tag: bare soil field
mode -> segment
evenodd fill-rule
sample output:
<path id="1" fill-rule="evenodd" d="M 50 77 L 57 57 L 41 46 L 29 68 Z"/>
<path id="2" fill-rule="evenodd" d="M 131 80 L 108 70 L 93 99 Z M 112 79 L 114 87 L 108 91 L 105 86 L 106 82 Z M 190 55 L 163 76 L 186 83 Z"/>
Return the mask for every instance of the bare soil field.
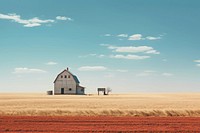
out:
<path id="1" fill-rule="evenodd" d="M 0 132 L 73 132 L 144 132 L 200 132 L 200 93 L 179 93 L 177 94 L 140 94 L 118 95 L 101 96 L 93 95 L 89 95 L 77 96 L 73 95 L 55 96 L 50 96 L 43 94 L 0 94 Z"/>
<path id="2" fill-rule="evenodd" d="M 139 116 L 158 116 L 162 117 L 171 116 L 179 116 L 200 117 L 200 93 L 193 93 L 155 94 L 142 94 L 112 95 L 107 96 L 87 95 L 78 96 L 76 95 L 68 95 L 56 96 L 41 94 L 18 94 L 0 93 L 0 116 L 78 116 Z"/>
<path id="3" fill-rule="evenodd" d="M 149 132 L 200 132 L 200 118 L 198 117 L 141 117 L 121 117 L 99 116 L 88 116 L 90 117 L 84 116 L 29 116 L 0 116 L 0 132 L 43 132 L 41 133 L 48 132 L 86 132 L 84 133 L 93 132 Z"/>

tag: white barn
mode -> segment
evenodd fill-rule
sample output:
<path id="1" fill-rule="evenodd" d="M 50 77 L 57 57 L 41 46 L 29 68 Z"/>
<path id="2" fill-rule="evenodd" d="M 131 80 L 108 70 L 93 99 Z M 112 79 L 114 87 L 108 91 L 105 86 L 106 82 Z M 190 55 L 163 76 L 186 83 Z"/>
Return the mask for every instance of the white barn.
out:
<path id="1" fill-rule="evenodd" d="M 57 76 L 54 82 L 54 95 L 69 95 L 67 94 L 76 95 L 84 95 L 85 93 L 85 88 L 79 85 L 80 83 L 77 77 L 78 76 L 73 75 L 69 70 L 68 68 L 66 69 L 59 74 Z"/>

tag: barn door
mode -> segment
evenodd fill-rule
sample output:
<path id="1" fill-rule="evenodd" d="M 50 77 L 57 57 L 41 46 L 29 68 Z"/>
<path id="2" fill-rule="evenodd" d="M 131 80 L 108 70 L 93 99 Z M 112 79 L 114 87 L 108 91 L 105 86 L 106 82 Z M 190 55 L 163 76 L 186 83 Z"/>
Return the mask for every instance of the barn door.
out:
<path id="1" fill-rule="evenodd" d="M 64 94 L 64 88 L 61 88 L 61 94 Z"/>

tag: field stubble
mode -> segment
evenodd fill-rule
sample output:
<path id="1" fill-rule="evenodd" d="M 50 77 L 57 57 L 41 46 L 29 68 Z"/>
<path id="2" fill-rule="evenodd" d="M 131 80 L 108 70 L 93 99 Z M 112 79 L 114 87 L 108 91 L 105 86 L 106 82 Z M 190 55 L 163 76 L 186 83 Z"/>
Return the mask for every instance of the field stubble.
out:
<path id="1" fill-rule="evenodd" d="M 180 93 L 178 94 L 133 94 L 115 95 L 103 96 L 91 95 L 77 96 L 73 95 L 55 96 L 50 96 L 43 94 L 0 94 L 0 115 L 3 116 L 65 116 L 108 116 L 106 115 L 113 116 L 163 116 L 161 117 L 170 116 L 179 116 L 200 117 L 200 93 Z"/>

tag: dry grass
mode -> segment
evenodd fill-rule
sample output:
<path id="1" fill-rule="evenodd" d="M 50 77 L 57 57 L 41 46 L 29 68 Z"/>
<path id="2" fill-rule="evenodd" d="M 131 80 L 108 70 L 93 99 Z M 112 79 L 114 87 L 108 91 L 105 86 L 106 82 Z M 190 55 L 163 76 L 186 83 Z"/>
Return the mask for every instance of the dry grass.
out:
<path id="1" fill-rule="evenodd" d="M 200 116 L 200 93 L 180 93 L 178 94 L 141 94 L 121 95 L 99 96 L 95 95 L 85 96 L 75 96 L 71 95 L 59 96 L 48 96 L 44 94 L 0 94 L 0 115 L 17 115 L 34 116 L 38 115 L 51 116 L 57 116 L 80 115 L 90 116 L 93 115 L 100 115 L 123 116 Z"/>

